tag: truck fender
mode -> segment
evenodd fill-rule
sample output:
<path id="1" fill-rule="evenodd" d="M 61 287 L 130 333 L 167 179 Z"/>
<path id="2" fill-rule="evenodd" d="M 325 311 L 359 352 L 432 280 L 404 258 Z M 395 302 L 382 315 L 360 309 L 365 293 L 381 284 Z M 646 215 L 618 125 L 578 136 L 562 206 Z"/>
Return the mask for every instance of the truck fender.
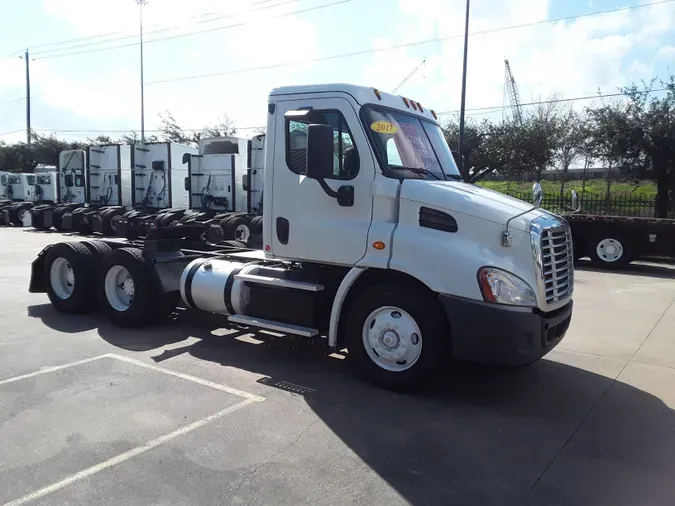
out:
<path id="1" fill-rule="evenodd" d="M 45 260 L 48 253 L 54 245 L 48 245 L 41 251 L 31 265 L 31 276 L 29 286 L 29 293 L 46 293 L 45 278 L 44 280 Z"/>
<path id="2" fill-rule="evenodd" d="M 353 267 L 342 280 L 339 286 L 332 304 L 328 336 L 328 344 L 331 348 L 337 346 L 338 332 L 338 326 L 343 305 L 351 288 L 361 274 L 365 272 L 368 268 L 357 267 Z"/>

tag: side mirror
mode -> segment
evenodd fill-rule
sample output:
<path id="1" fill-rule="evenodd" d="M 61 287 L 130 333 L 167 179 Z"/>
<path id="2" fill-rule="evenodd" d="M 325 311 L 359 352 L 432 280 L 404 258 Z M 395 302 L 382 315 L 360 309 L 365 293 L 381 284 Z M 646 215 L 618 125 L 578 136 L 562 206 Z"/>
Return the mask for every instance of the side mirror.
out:
<path id="1" fill-rule="evenodd" d="M 249 187 L 249 174 L 243 174 L 242 177 L 242 186 L 244 191 L 248 191 Z"/>
<path id="2" fill-rule="evenodd" d="M 572 199 L 572 204 L 573 212 L 579 212 L 581 208 L 577 192 L 573 189 L 571 193 Z"/>
<path id="3" fill-rule="evenodd" d="M 333 174 L 334 134 L 333 127 L 327 125 L 309 124 L 307 131 L 306 170 L 305 175 L 312 179 L 321 180 Z"/>
<path id="4" fill-rule="evenodd" d="M 539 182 L 535 182 L 533 186 L 533 192 L 532 190 L 533 200 L 533 204 L 535 208 L 539 208 L 541 205 L 544 197 L 544 193 L 542 188 Z"/>
<path id="5" fill-rule="evenodd" d="M 189 192 L 190 190 L 190 179 L 189 177 L 185 177 L 184 180 L 184 189 Z"/>
<path id="6" fill-rule="evenodd" d="M 190 160 L 192 155 L 190 154 L 192 153 L 184 153 L 182 157 L 182 162 L 183 164 L 187 164 Z"/>

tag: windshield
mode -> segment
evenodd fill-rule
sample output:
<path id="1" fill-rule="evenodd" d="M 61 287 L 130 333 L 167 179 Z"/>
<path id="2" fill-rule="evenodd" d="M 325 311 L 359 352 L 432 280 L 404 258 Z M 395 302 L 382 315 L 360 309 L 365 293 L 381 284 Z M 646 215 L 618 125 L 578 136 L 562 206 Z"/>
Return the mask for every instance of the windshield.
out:
<path id="1" fill-rule="evenodd" d="M 28 185 L 35 185 L 35 176 L 29 175 L 30 176 L 26 176 L 26 181 Z"/>
<path id="2" fill-rule="evenodd" d="M 51 184 L 51 179 L 50 175 L 38 175 L 37 178 L 37 184 L 47 185 Z"/>
<path id="3" fill-rule="evenodd" d="M 459 171 L 440 127 L 432 122 L 401 112 L 374 106 L 366 106 L 364 110 L 365 125 L 368 130 L 377 155 L 386 170 L 396 177 L 407 178 L 438 179 L 460 179 Z"/>

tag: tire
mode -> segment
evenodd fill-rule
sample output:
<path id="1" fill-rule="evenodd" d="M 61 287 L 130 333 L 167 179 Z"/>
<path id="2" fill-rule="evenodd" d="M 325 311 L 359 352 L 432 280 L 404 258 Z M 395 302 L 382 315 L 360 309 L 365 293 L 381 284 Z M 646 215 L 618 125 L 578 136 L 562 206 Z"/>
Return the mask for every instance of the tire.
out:
<path id="1" fill-rule="evenodd" d="M 108 236 L 116 236 L 116 226 L 113 222 L 113 218 L 119 217 L 123 215 L 125 211 L 124 209 L 109 209 L 104 211 L 101 215 L 103 235 Z"/>
<path id="2" fill-rule="evenodd" d="M 58 207 L 53 211 L 52 220 L 52 224 L 54 228 L 58 231 L 63 231 L 62 222 L 63 215 L 71 209 L 64 207 Z"/>
<path id="3" fill-rule="evenodd" d="M 178 294 L 167 294 L 163 292 L 154 272 L 148 265 L 143 257 L 140 249 L 134 248 L 120 248 L 105 257 L 101 263 L 97 278 L 98 297 L 100 305 L 110 320 L 117 325 L 124 327 L 140 327 L 148 325 L 166 316 L 176 307 L 178 300 Z"/>
<path id="4" fill-rule="evenodd" d="M 253 224 L 254 233 L 259 234 L 263 233 L 263 225 L 262 216 L 256 216 L 251 220 L 252 226 Z"/>
<path id="5" fill-rule="evenodd" d="M 30 211 L 31 205 L 30 203 L 19 203 L 10 207 L 9 214 L 11 224 L 18 226 L 23 226 L 23 217 L 26 213 Z"/>
<path id="6" fill-rule="evenodd" d="M 435 295 L 424 288 L 414 285 L 388 282 L 372 286 L 361 292 L 350 305 L 345 322 L 345 334 L 350 358 L 363 376 L 371 382 L 385 389 L 406 393 L 419 390 L 433 380 L 451 358 L 451 339 L 449 325 L 444 311 Z M 408 344 L 405 348 L 389 349 L 391 356 L 386 358 L 384 344 L 372 345 L 369 339 L 377 333 L 371 330 L 373 325 L 378 326 L 383 337 L 389 327 L 392 331 L 391 338 Z M 398 333 L 387 323 L 397 321 Z M 401 361 L 394 360 L 399 352 Z M 380 356 L 374 349 L 379 346 Z"/>
<path id="7" fill-rule="evenodd" d="M 224 223 L 224 225 L 221 223 L 224 233 L 226 239 L 232 239 L 241 241 L 245 243 L 248 241 L 253 234 L 251 221 L 248 218 L 240 216 L 234 216 Z"/>
<path id="8" fill-rule="evenodd" d="M 96 257 L 88 247 L 78 242 L 63 242 L 53 246 L 46 256 L 44 268 L 44 276 L 47 295 L 56 310 L 63 313 L 76 314 L 88 313 L 96 309 L 95 285 Z"/>
<path id="9" fill-rule="evenodd" d="M 631 241 L 626 237 L 620 234 L 610 232 L 594 236 L 588 243 L 587 253 L 591 260 L 592 265 L 599 268 L 610 269 L 617 269 L 627 266 L 633 259 L 633 247 Z"/>
<path id="10" fill-rule="evenodd" d="M 92 240 L 90 241 L 83 241 L 81 242 L 91 253 L 97 261 L 106 256 L 112 253 L 112 248 L 106 243 L 102 241 L 98 240 Z"/>

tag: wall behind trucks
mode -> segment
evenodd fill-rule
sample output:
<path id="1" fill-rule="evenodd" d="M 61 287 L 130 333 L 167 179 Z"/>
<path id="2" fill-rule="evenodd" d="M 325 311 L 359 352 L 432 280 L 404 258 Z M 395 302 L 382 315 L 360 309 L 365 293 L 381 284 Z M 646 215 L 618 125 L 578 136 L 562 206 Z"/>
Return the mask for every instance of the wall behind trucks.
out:
<path id="1" fill-rule="evenodd" d="M 84 150 L 64 150 L 59 155 L 59 193 L 60 195 L 59 202 L 68 203 L 85 204 L 87 197 L 87 184 L 86 179 L 87 155 Z"/>
<path id="2" fill-rule="evenodd" d="M 130 191 L 125 195 L 122 191 L 121 178 L 123 170 L 122 163 L 123 153 L 128 153 L 129 147 L 124 145 L 114 144 L 115 145 L 92 146 L 88 147 L 88 203 L 96 205 L 107 206 L 130 205 Z M 130 173 L 128 165 L 123 169 Z"/>

